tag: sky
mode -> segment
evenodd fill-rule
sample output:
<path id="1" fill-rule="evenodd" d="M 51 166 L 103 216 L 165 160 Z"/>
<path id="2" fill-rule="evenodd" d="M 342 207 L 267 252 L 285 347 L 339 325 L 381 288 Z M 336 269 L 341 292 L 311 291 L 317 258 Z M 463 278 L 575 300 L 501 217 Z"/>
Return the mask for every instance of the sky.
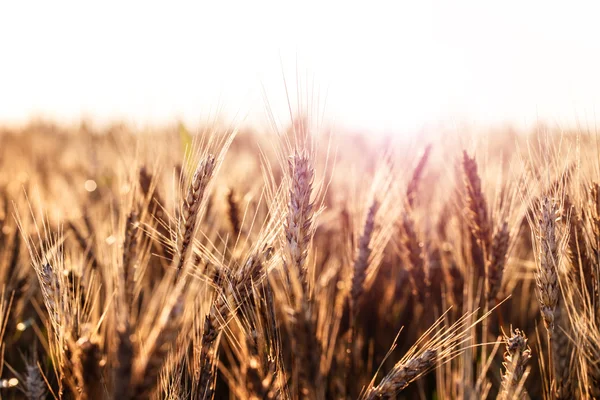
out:
<path id="1" fill-rule="evenodd" d="M 414 132 L 426 124 L 444 122 L 527 125 L 543 121 L 565 125 L 593 124 L 600 91 L 600 25 L 596 21 L 599 10 L 593 1 L 526 1 L 438 0 L 381 2 L 285 1 L 97 1 L 25 1 L 0 1 L 0 123 L 20 123 L 37 116 L 70 122 L 83 118 L 104 122 L 119 120 L 137 124 L 163 124 L 178 120 L 194 124 L 219 113 L 225 119 L 251 123 L 266 122 L 266 105 L 279 120 L 289 120 L 288 99 L 312 104 L 328 120 L 346 128 L 374 132 Z"/>

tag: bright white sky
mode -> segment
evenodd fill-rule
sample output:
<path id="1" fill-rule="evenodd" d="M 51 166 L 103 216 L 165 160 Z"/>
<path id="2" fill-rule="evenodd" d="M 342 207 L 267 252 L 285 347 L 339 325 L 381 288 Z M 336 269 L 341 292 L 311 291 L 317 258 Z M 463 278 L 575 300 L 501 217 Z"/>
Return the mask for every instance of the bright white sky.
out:
<path id="1" fill-rule="evenodd" d="M 442 120 L 493 123 L 497 122 L 534 123 L 538 118 L 563 123 L 593 120 L 600 93 L 600 14 L 593 1 L 517 1 L 447 0 L 375 2 L 275 1 L 213 1 L 198 2 L 100 1 L 0 1 L 0 122 L 21 122 L 36 114 L 70 122 L 84 116 L 102 121 L 118 119 L 138 123 L 168 123 L 179 117 L 193 124 L 219 110 L 231 117 L 265 120 L 263 87 L 274 112 L 283 120 L 287 120 L 283 75 L 295 90 L 297 68 L 304 88 L 314 87 L 328 118 L 346 126 L 377 131 L 410 131 L 426 123 Z"/>

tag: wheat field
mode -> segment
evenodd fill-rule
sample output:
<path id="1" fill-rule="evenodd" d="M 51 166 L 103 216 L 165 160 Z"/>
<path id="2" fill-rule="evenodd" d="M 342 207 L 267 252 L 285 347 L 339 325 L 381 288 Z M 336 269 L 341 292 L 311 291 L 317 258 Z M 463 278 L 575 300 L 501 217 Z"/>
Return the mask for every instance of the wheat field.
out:
<path id="1" fill-rule="evenodd" d="M 600 398 L 600 153 L 596 134 L 541 128 L 521 135 L 507 130 L 384 141 L 323 131 L 308 119 L 299 119 L 282 130 L 257 132 L 216 124 L 189 133 L 183 126 L 141 132 L 119 125 L 104 129 L 36 124 L 0 131 L 0 394 L 2 398 L 53 399 L 549 399 Z"/>

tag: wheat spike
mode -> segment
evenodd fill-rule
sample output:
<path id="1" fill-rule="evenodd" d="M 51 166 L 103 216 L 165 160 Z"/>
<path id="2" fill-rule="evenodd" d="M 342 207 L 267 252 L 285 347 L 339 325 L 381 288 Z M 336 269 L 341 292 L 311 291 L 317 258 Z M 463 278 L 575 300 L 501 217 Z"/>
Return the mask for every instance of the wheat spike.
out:
<path id="1" fill-rule="evenodd" d="M 559 259 L 558 244 L 556 234 L 556 227 L 557 209 L 555 204 L 547 197 L 543 197 L 541 205 L 541 218 L 539 224 L 539 261 L 536 276 L 538 300 L 543 320 L 549 335 L 552 336 L 554 329 L 555 311 L 558 301 L 559 293 L 557 268 L 559 264 Z"/>
<path id="2" fill-rule="evenodd" d="M 197 214 L 204 196 L 206 188 L 213 174 L 215 167 L 215 157 L 209 154 L 199 163 L 193 176 L 183 206 L 183 222 L 181 230 L 181 242 L 179 246 L 179 260 L 177 264 L 178 275 L 184 267 L 189 250 L 190 244 L 196 232 Z"/>
<path id="3" fill-rule="evenodd" d="M 371 252 L 370 244 L 375 224 L 375 218 L 377 210 L 379 206 L 378 202 L 374 200 L 369 208 L 363 229 L 363 232 L 359 240 L 359 244 L 354 263 L 351 292 L 351 302 L 356 307 L 362 295 L 364 289 L 363 285 L 365 280 L 368 263 Z"/>
<path id="4" fill-rule="evenodd" d="M 470 228 L 478 243 L 482 250 L 488 254 L 491 246 L 491 234 L 490 221 L 487 208 L 487 203 L 481 188 L 481 180 L 478 173 L 477 163 L 474 158 L 469 157 L 466 151 L 463 151 L 463 164 L 464 184 L 466 192 L 465 203 L 466 201 L 468 219 Z"/>
<path id="5" fill-rule="evenodd" d="M 511 331 L 511 337 L 505 336 L 504 340 L 506 344 L 506 349 L 503 362 L 504 370 L 502 374 L 502 382 L 501 391 L 497 400 L 505 400 L 526 398 L 526 394 L 522 388 L 519 390 L 525 377 L 526 367 L 527 362 L 531 359 L 531 350 L 527 344 L 528 340 L 520 330 Z"/>
<path id="6" fill-rule="evenodd" d="M 376 386 L 371 389 L 366 396 L 366 400 L 385 399 L 393 399 L 398 393 L 406 388 L 409 384 L 434 367 L 437 361 L 437 351 L 434 349 L 427 349 L 419 356 L 395 365 L 392 371 Z"/>
<path id="7" fill-rule="evenodd" d="M 499 230 L 495 234 L 492 241 L 490 260 L 488 264 L 487 279 L 487 293 L 488 309 L 492 308 L 496 300 L 501 287 L 504 269 L 509 245 L 510 235 L 507 222 L 504 222 Z"/>
<path id="8" fill-rule="evenodd" d="M 288 159 L 288 170 L 290 181 L 288 211 L 285 222 L 285 232 L 288 248 L 290 255 L 290 263 L 296 270 L 303 285 L 307 287 L 306 277 L 307 273 L 306 268 L 306 259 L 308 255 L 309 245 L 313 232 L 313 223 L 314 205 L 311 201 L 312 187 L 314 176 L 314 170 L 309 155 L 305 152 L 297 152 Z"/>

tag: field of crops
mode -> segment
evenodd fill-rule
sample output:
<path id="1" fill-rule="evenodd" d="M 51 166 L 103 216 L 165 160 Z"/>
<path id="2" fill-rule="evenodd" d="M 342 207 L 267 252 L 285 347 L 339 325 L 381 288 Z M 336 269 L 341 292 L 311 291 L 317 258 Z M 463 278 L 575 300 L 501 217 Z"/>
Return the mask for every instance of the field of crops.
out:
<path id="1" fill-rule="evenodd" d="M 215 124 L 192 132 L 182 126 L 141 133 L 119 125 L 98 131 L 86 126 L 68 128 L 41 123 L 0 131 L 0 394 L 2 398 L 51 399 L 453 399 L 600 398 L 600 141 L 595 134 L 540 128 L 526 135 L 500 130 L 471 134 L 454 132 L 402 140 L 378 140 L 323 131 L 308 119 L 300 119 L 277 132 L 254 132 Z"/>

